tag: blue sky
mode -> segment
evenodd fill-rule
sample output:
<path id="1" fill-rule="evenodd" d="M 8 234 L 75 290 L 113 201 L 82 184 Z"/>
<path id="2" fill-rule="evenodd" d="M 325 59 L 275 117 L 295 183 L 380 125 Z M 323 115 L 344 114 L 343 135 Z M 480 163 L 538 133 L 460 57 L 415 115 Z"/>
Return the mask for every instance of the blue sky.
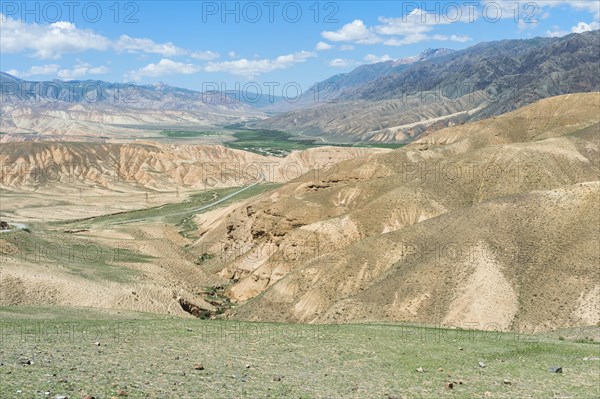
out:
<path id="1" fill-rule="evenodd" d="M 337 73 L 348 72 L 358 65 L 414 55 L 428 48 L 462 49 L 483 41 L 541 36 L 557 36 L 599 28 L 600 2 L 596 0 L 523 2 L 482 0 L 478 1 L 316 1 L 197 2 L 193 1 L 89 2 L 2 2 L 0 28 L 0 69 L 29 80 L 62 79 L 97 79 L 118 82 L 134 81 L 141 83 L 164 82 L 173 85 L 199 90 L 215 84 L 234 91 L 236 83 L 242 85 L 253 82 L 264 88 L 270 84 L 278 95 L 284 85 L 298 85 L 304 90 L 314 83 Z"/>

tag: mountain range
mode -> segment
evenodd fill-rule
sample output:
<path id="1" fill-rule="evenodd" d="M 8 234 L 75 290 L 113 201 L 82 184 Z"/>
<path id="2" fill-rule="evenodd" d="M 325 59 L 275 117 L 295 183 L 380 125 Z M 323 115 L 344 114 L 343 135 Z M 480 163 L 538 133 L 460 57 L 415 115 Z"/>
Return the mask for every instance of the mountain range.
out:
<path id="1" fill-rule="evenodd" d="M 450 54 L 454 50 L 441 48 L 442 49 L 428 49 L 415 56 L 362 65 L 347 73 L 338 74 L 317 83 L 304 92 L 298 101 L 287 101 L 283 98 L 273 102 L 271 106 L 263 107 L 263 110 L 271 112 L 279 112 L 315 106 L 334 101 L 355 89 L 374 81 L 380 78 L 400 72 L 413 64 Z"/>
<path id="2" fill-rule="evenodd" d="M 543 98 L 570 93 L 600 91 L 600 76 L 598 69 L 600 61 L 600 30 L 556 38 L 537 38 L 525 40 L 510 40 L 482 43 L 460 51 L 451 52 L 419 61 L 342 92 L 333 104 L 319 103 L 303 109 L 283 113 L 255 123 L 256 127 L 285 130 L 323 138 L 333 141 L 409 141 L 428 131 L 505 113 Z"/>
<path id="3" fill-rule="evenodd" d="M 509 40 L 481 43 L 463 50 L 429 49 L 417 56 L 360 66 L 349 73 L 332 76 L 308 89 L 296 103 L 278 97 L 271 103 L 263 100 L 256 102 L 234 93 L 209 92 L 203 93 L 162 84 L 142 85 L 111 83 L 99 81 L 59 81 L 33 82 L 22 80 L 5 73 L 0 75 L 3 97 L 1 110 L 0 131 L 7 133 L 30 133 L 46 135 L 143 136 L 145 129 L 160 127 L 213 127 L 236 123 L 255 128 L 287 131 L 317 138 L 324 142 L 404 142 L 413 140 L 428 131 L 502 114 L 544 98 L 565 94 L 600 90 L 600 75 L 597 70 L 600 59 L 600 30 L 555 38 L 536 38 L 524 40 Z"/>
<path id="4" fill-rule="evenodd" d="M 29 133 L 45 135 L 84 135 L 97 136 L 124 135 L 141 136 L 146 128 L 157 126 L 180 127 L 192 126 L 196 127 L 220 125 L 264 117 L 262 113 L 249 106 L 238 101 L 224 93 L 212 92 L 203 93 L 186 89 L 174 87 L 161 83 L 146 85 L 111 83 L 96 80 L 74 81 L 62 81 L 58 80 L 37 82 L 23 80 L 2 72 L 0 78 L 2 97 L 0 131 L 7 133 Z"/>

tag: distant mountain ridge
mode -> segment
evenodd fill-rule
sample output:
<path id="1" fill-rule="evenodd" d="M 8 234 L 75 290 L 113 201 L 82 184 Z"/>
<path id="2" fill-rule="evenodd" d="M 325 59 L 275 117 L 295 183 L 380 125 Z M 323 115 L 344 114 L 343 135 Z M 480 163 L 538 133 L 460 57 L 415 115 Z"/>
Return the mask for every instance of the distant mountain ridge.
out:
<path id="1" fill-rule="evenodd" d="M 286 111 L 308 107 L 318 106 L 326 102 L 334 101 L 345 94 L 349 91 L 385 76 L 400 72 L 415 63 L 440 57 L 454 52 L 454 50 L 443 48 L 437 49 L 428 49 L 417 55 L 399 59 L 361 65 L 349 72 L 334 75 L 312 86 L 302 94 L 299 102 L 287 102 L 283 99 L 273 102 L 272 105 L 262 107 L 264 110 L 276 112 Z"/>
<path id="2" fill-rule="evenodd" d="M 26 81 L 3 72 L 0 75 L 0 85 L 2 96 L 0 130 L 5 133 L 28 133 L 48 135 L 113 135 L 128 132 L 132 135 L 140 133 L 145 127 L 166 126 L 172 127 L 193 126 L 212 126 L 216 124 L 237 123 L 264 117 L 261 112 L 224 93 L 218 92 L 208 92 L 204 93 L 159 83 L 148 85 L 140 85 L 128 83 L 111 83 L 97 80 L 71 81 Z"/>
<path id="3" fill-rule="evenodd" d="M 328 84 L 336 84 L 340 95 L 348 89 L 362 85 L 388 75 L 401 72 L 409 66 L 415 63 L 440 57 L 451 53 L 455 50 L 441 48 L 443 49 L 428 49 L 417 55 L 400 59 L 385 61 L 377 63 L 361 65 L 348 73 L 335 75 L 317 84 L 322 87 Z"/>
<path id="4" fill-rule="evenodd" d="M 597 70 L 600 60 L 600 30 L 556 38 L 536 38 L 524 40 L 506 40 L 479 44 L 468 48 L 415 62 L 397 72 L 387 74 L 339 94 L 337 102 L 284 113 L 256 123 L 257 127 L 294 131 L 307 135 L 325 137 L 332 141 L 374 141 L 378 142 L 407 141 L 427 131 L 501 114 L 544 98 L 565 94 L 600 90 L 600 75 Z"/>
<path id="5" fill-rule="evenodd" d="M 226 109 L 230 111 L 247 111 L 248 107 L 225 93 L 215 92 L 208 92 L 204 93 L 172 86 L 161 82 L 147 85 L 139 85 L 131 83 L 112 83 L 99 80 L 80 80 L 64 81 L 56 79 L 51 81 L 29 81 L 21 79 L 4 72 L 0 72 L 0 84 L 4 95 L 3 103 L 54 102 L 117 105 L 124 105 L 135 108 L 168 109 L 194 111 L 204 111 L 216 106 L 221 110 Z"/>

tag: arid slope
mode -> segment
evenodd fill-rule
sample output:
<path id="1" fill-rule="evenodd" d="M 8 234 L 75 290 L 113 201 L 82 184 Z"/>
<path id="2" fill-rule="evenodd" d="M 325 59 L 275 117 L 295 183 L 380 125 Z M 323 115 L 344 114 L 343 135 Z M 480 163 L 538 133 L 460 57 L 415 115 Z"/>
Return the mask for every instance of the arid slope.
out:
<path id="1" fill-rule="evenodd" d="M 311 322 L 375 320 L 402 320 L 459 325 L 472 322 L 482 328 L 537 329 L 599 323 L 599 246 L 599 93 L 560 96 L 543 100 L 505 115 L 432 133 L 400 150 L 342 163 L 327 176 L 306 175 L 273 192 L 229 211 L 222 220 L 207 215 L 198 215 L 199 237 L 193 248 L 215 256 L 203 264 L 203 270 L 220 275 L 230 286 L 228 295 L 240 305 L 228 315 L 243 319 Z"/>

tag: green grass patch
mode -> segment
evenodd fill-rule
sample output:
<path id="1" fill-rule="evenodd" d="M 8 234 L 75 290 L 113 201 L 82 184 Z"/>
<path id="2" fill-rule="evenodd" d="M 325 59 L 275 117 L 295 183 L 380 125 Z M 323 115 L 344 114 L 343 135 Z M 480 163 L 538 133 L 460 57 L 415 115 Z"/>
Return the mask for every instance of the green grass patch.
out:
<path id="1" fill-rule="evenodd" d="M 180 131 L 166 130 L 159 133 L 163 136 L 171 138 L 193 138 L 200 137 L 219 136 L 221 133 L 218 131 Z"/>
<path id="2" fill-rule="evenodd" d="M 125 223 L 159 219 L 169 223 L 181 226 L 183 234 L 187 234 L 194 229 L 193 221 L 190 217 L 203 211 L 195 211 L 195 209 L 208 205 L 215 202 L 228 195 L 240 190 L 240 186 L 222 189 L 206 190 L 192 194 L 185 200 L 181 202 L 173 203 L 136 210 L 103 215 L 95 217 L 74 220 L 63 222 L 55 222 L 54 225 L 72 228 L 90 228 L 104 225 L 121 224 Z M 281 186 L 280 184 L 264 183 L 250 188 L 242 192 L 228 200 L 214 206 L 219 207 L 269 191 Z"/>
<path id="3" fill-rule="evenodd" d="M 301 137 L 283 131 L 263 129 L 246 129 L 234 126 L 229 127 L 234 130 L 233 136 L 235 140 L 224 143 L 231 148 L 249 151 L 268 156 L 284 157 L 294 150 L 305 150 L 311 148 L 326 146 L 345 147 L 354 147 L 377 148 L 396 149 L 406 145 L 402 143 L 341 143 L 329 143 L 316 139 Z"/>
<path id="4" fill-rule="evenodd" d="M 232 134 L 235 140 L 225 143 L 228 147 L 258 153 L 262 155 L 273 156 L 285 156 L 294 150 L 303 150 L 318 146 L 316 140 L 300 138 L 289 133 L 275 130 L 259 129 L 241 129 Z"/>
<path id="5" fill-rule="evenodd" d="M 599 362 L 588 358 L 597 353 L 598 346 L 508 333 L 455 330 L 402 325 L 314 325 L 226 321 L 143 316 L 99 315 L 93 321 L 74 308 L 72 318 L 65 309 L 53 313 L 44 321 L 30 308 L 20 313 L 14 308 L 0 308 L 4 324 L 2 346 L 2 378 L 0 397 L 16 397 L 16 390 L 22 390 L 22 397 L 44 397 L 44 392 L 71 397 L 81 397 L 86 394 L 101 398 L 116 396 L 122 388 L 130 398 L 163 397 L 192 398 L 348 398 L 354 399 L 400 397 L 407 398 L 593 398 L 599 395 Z M 563 374 L 549 372 L 548 367 L 562 366 Z M 70 323 L 67 332 L 58 328 L 62 321 Z M 448 381 L 455 383 L 452 391 L 443 388 Z M 203 364 L 203 370 L 194 370 L 194 364 Z M 22 365 L 23 358 L 31 360 L 33 364 Z M 38 314 L 48 313 L 44 307 Z"/>

